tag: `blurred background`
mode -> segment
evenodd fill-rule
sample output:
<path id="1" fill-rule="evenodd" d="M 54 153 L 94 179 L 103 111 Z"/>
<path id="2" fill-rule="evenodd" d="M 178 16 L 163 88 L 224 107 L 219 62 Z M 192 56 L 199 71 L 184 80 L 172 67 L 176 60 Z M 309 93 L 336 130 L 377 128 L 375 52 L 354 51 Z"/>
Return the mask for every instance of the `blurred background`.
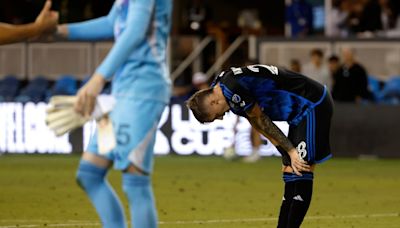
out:
<path id="1" fill-rule="evenodd" d="M 336 107 L 332 129 L 332 148 L 335 156 L 400 157 L 399 148 L 400 80 L 400 2 L 395 0 L 273 0 L 266 1 L 252 0 L 231 0 L 228 5 L 223 1 L 201 0 L 175 0 L 168 58 L 174 88 L 170 106 L 165 110 L 157 135 L 156 154 L 203 155 L 222 155 L 224 149 L 233 145 L 238 155 L 247 155 L 251 153 L 250 127 L 246 121 L 229 114 L 225 120 L 201 127 L 182 103 L 198 89 L 207 87 L 214 75 L 224 68 L 255 63 L 278 65 L 303 74 L 321 82 L 329 87 L 336 102 Z M 73 95 L 85 83 L 112 46 L 112 40 L 95 43 L 82 42 L 22 43 L 0 47 L 0 153 L 61 153 L 65 154 L 80 153 L 86 144 L 94 127 L 91 123 L 69 135 L 57 139 L 44 125 L 46 103 L 51 95 Z M 60 12 L 60 23 L 78 22 L 107 14 L 114 1 L 110 0 L 53 0 L 53 8 Z M 0 21 L 15 24 L 21 24 L 33 21 L 43 5 L 43 0 L 0 1 Z M 277 155 L 276 150 L 263 138 L 261 155 Z M 279 123 L 281 128 L 287 131 L 286 123 Z M 102 92 L 110 93 L 109 86 Z"/>
<path id="2" fill-rule="evenodd" d="M 228 112 L 223 120 L 202 126 L 185 107 L 184 101 L 199 89 L 206 88 L 218 72 L 229 67 L 260 63 L 280 66 L 305 75 L 327 85 L 336 103 L 331 132 L 331 145 L 334 158 L 318 167 L 315 176 L 313 202 L 304 222 L 303 227 L 400 227 L 400 178 L 398 174 L 400 151 L 400 0 L 231 0 L 227 1 L 205 0 L 174 0 L 173 19 L 168 51 L 168 63 L 173 83 L 173 96 L 160 121 L 155 147 L 156 166 L 152 175 L 157 203 L 160 227 L 275 227 L 283 190 L 280 158 L 259 159 L 268 156 L 280 156 L 269 141 L 252 131 L 247 121 Z M 80 155 L 95 127 L 94 123 L 88 123 L 82 128 L 58 138 L 47 128 L 44 121 L 47 102 L 52 95 L 74 95 L 105 57 L 113 44 L 112 40 L 98 42 L 56 42 L 40 43 L 30 42 L 0 46 L 0 156 L 0 228 L 35 227 L 100 227 L 99 219 L 83 192 L 77 186 L 74 178 Z M 53 0 L 53 9 L 60 12 L 60 23 L 78 22 L 107 14 L 114 0 Z M 0 22 L 18 24 L 33 22 L 44 4 L 44 0 L 0 0 Z M 122 197 L 120 172 L 112 170 L 107 178 Z M 287 135 L 288 125 L 284 122 L 275 122 Z M 240 157 L 258 163 L 246 164 Z M 110 93 L 110 85 L 106 85 L 103 93 Z M 128 206 L 126 198 L 121 198 L 126 210 Z"/>

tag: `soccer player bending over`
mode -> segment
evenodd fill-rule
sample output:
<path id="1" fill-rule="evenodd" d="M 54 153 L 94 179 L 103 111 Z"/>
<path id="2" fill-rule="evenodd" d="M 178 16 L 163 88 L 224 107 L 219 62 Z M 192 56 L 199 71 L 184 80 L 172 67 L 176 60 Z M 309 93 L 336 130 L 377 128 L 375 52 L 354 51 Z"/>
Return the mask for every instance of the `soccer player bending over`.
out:
<path id="1" fill-rule="evenodd" d="M 312 195 L 313 173 L 316 164 L 325 161 L 331 157 L 329 138 L 330 124 L 333 108 L 333 103 L 330 95 L 326 87 L 302 75 L 273 66 L 263 65 L 251 65 L 246 67 L 237 68 L 233 67 L 228 71 L 221 72 L 213 82 L 211 87 L 197 92 L 187 101 L 187 105 L 192 111 L 197 120 L 202 123 L 209 122 L 223 118 L 224 114 L 230 110 L 234 113 L 247 118 L 251 125 L 270 140 L 277 148 L 282 155 L 283 170 L 283 179 L 285 183 L 285 189 L 278 222 L 278 228 L 300 227 L 309 207 Z M 289 125 L 289 134 L 287 138 L 272 121 L 287 121 Z"/>
<path id="2" fill-rule="evenodd" d="M 58 28 L 59 35 L 64 36 L 71 40 L 98 40 L 115 38 L 115 43 L 105 59 L 97 69 L 85 86 L 78 91 L 75 110 L 85 116 L 90 116 L 93 110 L 97 96 L 102 90 L 106 81 L 112 80 L 112 93 L 116 100 L 116 104 L 110 114 L 117 141 L 116 147 L 107 153 L 100 153 L 96 135 L 92 137 L 78 167 L 77 178 L 79 184 L 87 194 L 101 219 L 103 227 L 110 228 L 126 228 L 126 223 L 122 206 L 116 194 L 106 179 L 107 172 L 112 165 L 123 172 L 123 189 L 129 202 L 132 225 L 136 228 L 152 228 L 157 227 L 157 218 L 150 177 L 153 164 L 153 151 L 157 127 L 163 111 L 169 100 L 171 92 L 171 84 L 166 63 L 166 49 L 171 20 L 172 0 L 117 0 L 107 16 L 85 22 L 62 25 Z"/>

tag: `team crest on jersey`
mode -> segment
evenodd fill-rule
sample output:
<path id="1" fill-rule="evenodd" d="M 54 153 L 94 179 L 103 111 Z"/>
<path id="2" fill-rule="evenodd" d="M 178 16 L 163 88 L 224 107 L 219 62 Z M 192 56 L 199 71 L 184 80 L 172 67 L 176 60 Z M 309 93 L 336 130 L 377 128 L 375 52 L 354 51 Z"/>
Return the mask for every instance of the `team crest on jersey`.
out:
<path id="1" fill-rule="evenodd" d="M 296 148 L 300 157 L 304 159 L 307 155 L 307 153 L 306 146 L 307 148 L 306 142 L 302 141 L 297 145 L 297 147 Z"/>
<path id="2" fill-rule="evenodd" d="M 232 97 L 232 101 L 235 103 L 237 103 L 237 104 L 241 102 L 242 99 L 241 98 L 238 94 L 234 94 Z"/>

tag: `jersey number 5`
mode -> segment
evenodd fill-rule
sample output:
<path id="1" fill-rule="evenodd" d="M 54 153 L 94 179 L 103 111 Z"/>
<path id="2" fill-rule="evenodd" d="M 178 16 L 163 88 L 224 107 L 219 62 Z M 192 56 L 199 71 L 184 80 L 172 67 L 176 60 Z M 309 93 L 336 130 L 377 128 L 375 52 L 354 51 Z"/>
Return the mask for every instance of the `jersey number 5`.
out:
<path id="1" fill-rule="evenodd" d="M 129 124 L 121 124 L 118 126 L 117 135 L 117 143 L 120 145 L 125 145 L 129 144 L 130 140 L 130 135 L 128 131 L 130 127 Z"/>

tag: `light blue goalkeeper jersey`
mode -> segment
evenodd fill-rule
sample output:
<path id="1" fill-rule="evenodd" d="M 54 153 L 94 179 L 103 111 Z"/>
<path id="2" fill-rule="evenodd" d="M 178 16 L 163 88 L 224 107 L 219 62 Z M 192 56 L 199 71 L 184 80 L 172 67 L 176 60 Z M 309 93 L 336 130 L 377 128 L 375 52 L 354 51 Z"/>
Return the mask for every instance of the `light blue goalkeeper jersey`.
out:
<path id="1" fill-rule="evenodd" d="M 112 80 L 112 92 L 116 97 L 120 97 L 158 100 L 164 102 L 168 102 L 170 97 L 171 89 L 171 85 L 168 68 L 166 64 L 166 55 L 167 41 L 170 29 L 172 5 L 172 0 L 116 0 L 111 10 L 107 16 L 83 22 L 70 24 L 68 26 L 70 40 L 90 40 L 90 41 L 114 38 L 115 42 L 113 47 L 104 60 L 96 70 L 108 80 Z"/>

